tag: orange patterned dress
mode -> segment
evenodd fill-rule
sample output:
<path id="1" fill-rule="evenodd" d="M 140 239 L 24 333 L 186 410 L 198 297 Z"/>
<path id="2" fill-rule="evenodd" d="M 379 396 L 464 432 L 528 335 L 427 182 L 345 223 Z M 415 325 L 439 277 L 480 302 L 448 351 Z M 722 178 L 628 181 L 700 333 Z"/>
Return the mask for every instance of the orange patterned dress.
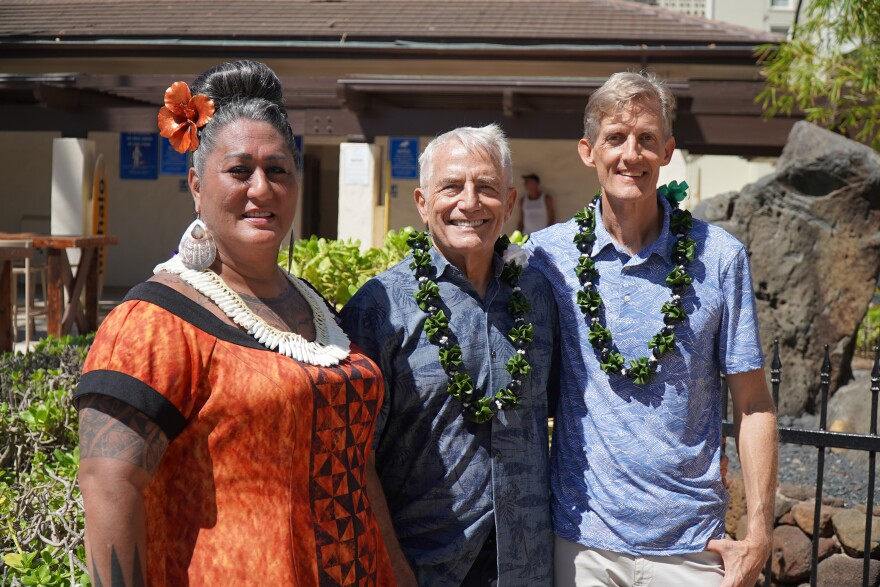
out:
<path id="1" fill-rule="evenodd" d="M 365 467 L 384 385 L 377 366 L 356 350 L 337 367 L 316 367 L 267 350 L 245 333 L 225 323 L 178 292 L 160 284 L 148 282 L 136 287 L 102 324 L 90 352 L 75 397 L 99 393 L 117 398 L 141 410 L 161 426 L 171 441 L 145 493 L 148 585 L 155 586 L 219 585 L 378 586 L 393 584 L 388 557 L 365 490 Z"/>

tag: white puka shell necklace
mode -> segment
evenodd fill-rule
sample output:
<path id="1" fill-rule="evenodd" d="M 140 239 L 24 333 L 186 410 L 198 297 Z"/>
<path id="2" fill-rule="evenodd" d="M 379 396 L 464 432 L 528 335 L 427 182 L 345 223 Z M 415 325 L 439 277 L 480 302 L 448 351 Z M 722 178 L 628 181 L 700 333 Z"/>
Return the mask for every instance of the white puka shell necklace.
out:
<path id="1" fill-rule="evenodd" d="M 316 341 L 309 341 L 296 332 L 282 331 L 270 325 L 252 311 L 238 294 L 226 285 L 222 278 L 210 269 L 198 271 L 187 269 L 176 254 L 168 261 L 155 267 L 154 273 L 164 272 L 179 275 L 186 283 L 210 299 L 234 322 L 268 349 L 302 362 L 324 367 L 336 365 L 349 357 L 350 340 L 338 325 L 329 309 L 319 295 L 290 273 L 285 273 L 286 277 L 311 308 L 316 334 Z"/>

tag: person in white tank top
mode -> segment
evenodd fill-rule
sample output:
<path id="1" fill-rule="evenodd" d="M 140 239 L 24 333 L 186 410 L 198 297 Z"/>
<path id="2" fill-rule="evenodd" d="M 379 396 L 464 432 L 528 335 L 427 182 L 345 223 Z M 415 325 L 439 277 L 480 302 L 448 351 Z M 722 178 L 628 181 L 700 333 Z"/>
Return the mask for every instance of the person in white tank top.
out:
<path id="1" fill-rule="evenodd" d="M 552 195 L 543 193 L 540 187 L 540 179 L 538 175 L 532 173 L 522 176 L 527 196 L 520 200 L 521 206 L 521 212 L 518 224 L 518 230 L 524 234 L 535 232 L 555 223 L 555 216 Z"/>

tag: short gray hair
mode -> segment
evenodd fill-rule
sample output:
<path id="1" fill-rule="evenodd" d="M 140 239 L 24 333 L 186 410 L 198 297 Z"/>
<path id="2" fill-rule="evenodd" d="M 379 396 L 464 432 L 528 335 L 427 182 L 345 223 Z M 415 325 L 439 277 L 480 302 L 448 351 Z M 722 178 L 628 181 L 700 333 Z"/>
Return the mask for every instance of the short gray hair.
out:
<path id="1" fill-rule="evenodd" d="M 597 90 L 591 95 L 586 106 L 584 116 L 584 136 L 592 144 L 596 139 L 603 119 L 638 102 L 655 101 L 660 104 L 665 139 L 672 137 L 672 124 L 675 108 L 675 99 L 665 82 L 649 72 L 621 72 L 614 74 Z"/>
<path id="2" fill-rule="evenodd" d="M 500 167 L 508 187 L 513 186 L 512 158 L 506 135 L 499 125 L 493 123 L 482 127 L 459 127 L 436 137 L 429 143 L 419 158 L 420 187 L 427 188 L 430 182 L 435 154 L 449 143 L 456 142 L 463 146 L 467 152 L 488 155 L 494 163 Z"/>

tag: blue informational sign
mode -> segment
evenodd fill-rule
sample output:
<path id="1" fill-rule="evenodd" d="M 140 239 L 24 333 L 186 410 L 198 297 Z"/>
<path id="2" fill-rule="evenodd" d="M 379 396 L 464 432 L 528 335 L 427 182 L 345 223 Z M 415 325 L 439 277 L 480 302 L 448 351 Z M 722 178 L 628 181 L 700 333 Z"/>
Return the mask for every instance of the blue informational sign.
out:
<path id="1" fill-rule="evenodd" d="M 418 155 L 419 157 L 419 139 L 416 137 L 391 137 L 389 140 L 389 147 L 392 179 L 417 180 L 419 176 Z"/>
<path id="2" fill-rule="evenodd" d="M 158 178 L 158 133 L 120 133 L 120 179 L 137 179 L 154 180 Z"/>
<path id="3" fill-rule="evenodd" d="M 189 167 L 187 159 L 188 159 L 187 153 L 181 154 L 174 149 L 168 139 L 163 138 L 159 139 L 160 147 L 160 173 L 163 175 L 187 175 Z"/>

